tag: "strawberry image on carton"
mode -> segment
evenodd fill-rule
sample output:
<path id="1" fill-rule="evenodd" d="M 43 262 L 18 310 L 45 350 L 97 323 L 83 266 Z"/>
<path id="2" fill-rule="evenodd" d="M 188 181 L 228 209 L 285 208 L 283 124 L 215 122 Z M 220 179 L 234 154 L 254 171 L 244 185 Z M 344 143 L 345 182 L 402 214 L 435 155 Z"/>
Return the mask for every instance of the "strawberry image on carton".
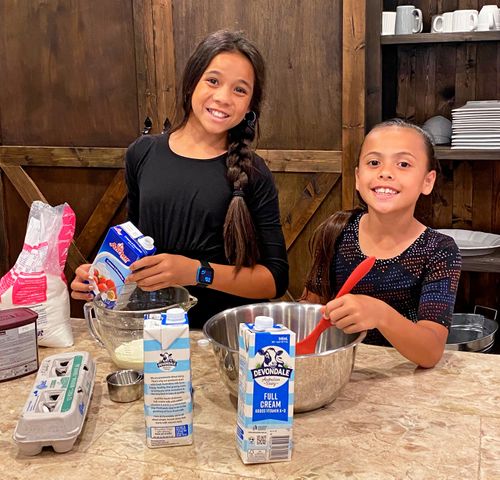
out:
<path id="1" fill-rule="evenodd" d="M 90 275 L 94 277 L 91 281 L 94 295 L 101 294 L 101 299 L 108 309 L 115 306 L 118 295 L 121 291 L 127 276 L 131 273 L 130 269 L 130 265 L 137 260 L 155 253 L 154 241 L 151 237 L 145 236 L 130 222 L 127 222 L 110 228 L 102 244 L 90 269 Z"/>

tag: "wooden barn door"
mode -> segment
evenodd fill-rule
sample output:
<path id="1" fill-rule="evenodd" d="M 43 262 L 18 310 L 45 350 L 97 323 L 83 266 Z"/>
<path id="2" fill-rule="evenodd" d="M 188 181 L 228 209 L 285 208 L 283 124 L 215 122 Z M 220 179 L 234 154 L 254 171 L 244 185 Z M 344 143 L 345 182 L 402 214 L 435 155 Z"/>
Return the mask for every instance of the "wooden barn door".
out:
<path id="1" fill-rule="evenodd" d="M 266 98 L 258 150 L 273 171 L 279 191 L 282 217 L 291 267 L 291 280 L 288 297 L 299 297 L 310 261 L 307 245 L 314 228 L 332 211 L 354 205 L 354 163 L 364 132 L 364 1 L 318 0 L 120 0 L 105 3 L 97 0 L 63 0 L 23 2 L 7 0 L 0 3 L 0 30 L 7 33 L 0 38 L 0 65 L 3 87 L 0 92 L 0 249 L 7 253 L 0 258 L 0 273 L 4 273 L 14 262 L 22 246 L 29 206 L 35 198 L 56 204 L 67 201 L 77 213 L 77 230 L 68 263 L 68 276 L 79 263 L 92 258 L 108 227 L 125 219 L 123 159 L 124 148 L 140 134 L 147 116 L 152 120 L 151 133 L 160 133 L 165 118 L 172 118 L 182 70 L 190 52 L 207 33 L 221 28 L 242 29 L 257 43 L 266 60 L 268 72 Z M 80 304 L 72 313 L 82 313 Z"/>

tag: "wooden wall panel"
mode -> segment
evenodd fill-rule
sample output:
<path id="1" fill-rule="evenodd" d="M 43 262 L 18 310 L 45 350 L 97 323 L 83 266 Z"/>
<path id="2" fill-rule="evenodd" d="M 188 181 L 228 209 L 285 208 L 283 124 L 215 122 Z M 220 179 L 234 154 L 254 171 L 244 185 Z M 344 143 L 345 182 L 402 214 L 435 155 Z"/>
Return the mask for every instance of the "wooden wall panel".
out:
<path id="1" fill-rule="evenodd" d="M 354 172 L 358 159 L 365 133 L 366 117 L 365 99 L 366 95 L 366 22 L 367 11 L 365 2 L 357 1 L 346 1 L 343 6 L 342 41 L 342 51 L 343 55 L 342 68 L 342 147 L 343 154 L 342 203 L 342 209 L 352 209 L 357 203 L 356 199 L 355 178 Z"/>
<path id="2" fill-rule="evenodd" d="M 137 135 L 137 104 L 132 11 L 130 0 L 53 0 L 49 1 L 3 0 L 0 4 L 0 68 L 2 75 L 0 94 L 0 120 L 3 145 L 50 145 L 125 146 Z"/>
<path id="3" fill-rule="evenodd" d="M 176 94 L 175 59 L 174 48 L 172 8 L 172 0 L 133 0 L 133 15 L 137 86 L 138 116 L 138 124 L 142 127 L 146 116 L 150 118 L 152 122 L 151 133 L 160 133 L 167 117 L 171 121 L 174 115 Z"/>
<path id="4" fill-rule="evenodd" d="M 301 296 L 303 289 L 306 276 L 310 267 L 312 258 L 309 249 L 309 240 L 317 226 L 327 217 L 336 211 L 341 209 L 341 180 L 335 182 L 333 188 L 320 205 L 311 219 L 304 228 L 300 236 L 292 245 L 288 251 L 289 262 L 290 266 L 290 279 L 289 292 L 290 298 L 297 299 Z M 280 198 L 280 207 L 282 214 L 282 221 L 286 226 L 287 218 L 286 212 L 296 211 L 295 206 L 299 204 L 304 194 L 304 177 L 307 177 L 309 181 L 314 181 L 314 174 L 304 175 L 298 174 L 285 173 L 281 174 L 275 174 L 275 178 Z"/>
<path id="5" fill-rule="evenodd" d="M 341 50 L 342 26 L 342 2 L 338 0 L 329 1 L 321 0 L 254 0 L 243 4 L 238 0 L 185 0 L 174 4 L 175 48 L 177 71 L 177 83 L 180 84 L 180 75 L 189 55 L 196 45 L 207 33 L 221 28 L 242 29 L 255 41 L 266 60 L 268 78 L 266 92 L 266 100 L 262 118 L 260 148 L 275 149 L 341 149 L 341 80 L 342 58 Z"/>
<path id="6" fill-rule="evenodd" d="M 342 0 L 135 0 L 57 0 L 47 1 L 5 0 L 0 8 L 0 66 L 5 75 L 0 93 L 0 144 L 24 146 L 7 152 L 2 150 L 0 160 L 27 174 L 51 205 L 67 201 L 77 213 L 76 243 L 88 258 L 92 258 L 102 238 L 95 240 L 103 226 L 102 210 L 106 210 L 110 226 L 124 220 L 123 183 L 118 173 L 121 153 L 117 147 L 127 146 L 139 133 L 146 115 L 153 119 L 153 133 L 159 132 L 166 116 L 171 117 L 181 73 L 190 52 L 208 32 L 221 28 L 243 29 L 259 46 L 268 64 L 268 78 L 259 149 L 275 169 L 288 173 L 274 173 L 280 184 L 280 197 L 286 233 L 292 248 L 292 282 L 294 294 L 300 294 L 307 265 L 304 261 L 307 242 L 314 227 L 336 208 L 340 208 L 342 151 Z M 0 237 L 0 247 L 9 243 L 0 274 L 15 261 L 21 248 L 29 209 L 12 184 L 2 175 L 1 206 L 7 234 Z M 72 314 L 82 315 L 79 303 L 72 305 Z"/>

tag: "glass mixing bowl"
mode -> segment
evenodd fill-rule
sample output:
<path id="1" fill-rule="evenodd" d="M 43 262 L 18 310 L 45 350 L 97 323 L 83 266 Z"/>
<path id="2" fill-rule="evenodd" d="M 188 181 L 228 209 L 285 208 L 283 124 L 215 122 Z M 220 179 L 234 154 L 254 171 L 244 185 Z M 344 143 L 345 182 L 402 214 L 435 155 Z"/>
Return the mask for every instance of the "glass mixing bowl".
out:
<path id="1" fill-rule="evenodd" d="M 90 333 L 100 345 L 106 348 L 114 363 L 120 368 L 124 369 L 143 370 L 143 332 L 144 314 L 159 313 L 178 306 L 186 311 L 197 304 L 197 299 L 189 294 L 188 290 L 180 286 L 174 286 L 152 292 L 144 291 L 137 287 L 133 287 L 125 294 L 120 295 L 114 309 L 107 308 L 98 294 L 92 302 L 87 302 L 84 307 L 84 313 Z"/>

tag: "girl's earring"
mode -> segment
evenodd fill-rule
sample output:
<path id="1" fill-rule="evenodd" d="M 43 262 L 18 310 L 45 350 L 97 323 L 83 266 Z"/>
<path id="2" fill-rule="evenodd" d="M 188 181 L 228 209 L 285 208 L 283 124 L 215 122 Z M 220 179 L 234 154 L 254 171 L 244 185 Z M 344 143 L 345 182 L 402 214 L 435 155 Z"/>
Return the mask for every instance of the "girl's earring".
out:
<path id="1" fill-rule="evenodd" d="M 257 116 L 255 112 L 253 111 L 249 111 L 245 116 L 245 120 L 249 128 L 251 128 L 253 131 L 255 128 L 256 123 L 257 119 Z"/>

